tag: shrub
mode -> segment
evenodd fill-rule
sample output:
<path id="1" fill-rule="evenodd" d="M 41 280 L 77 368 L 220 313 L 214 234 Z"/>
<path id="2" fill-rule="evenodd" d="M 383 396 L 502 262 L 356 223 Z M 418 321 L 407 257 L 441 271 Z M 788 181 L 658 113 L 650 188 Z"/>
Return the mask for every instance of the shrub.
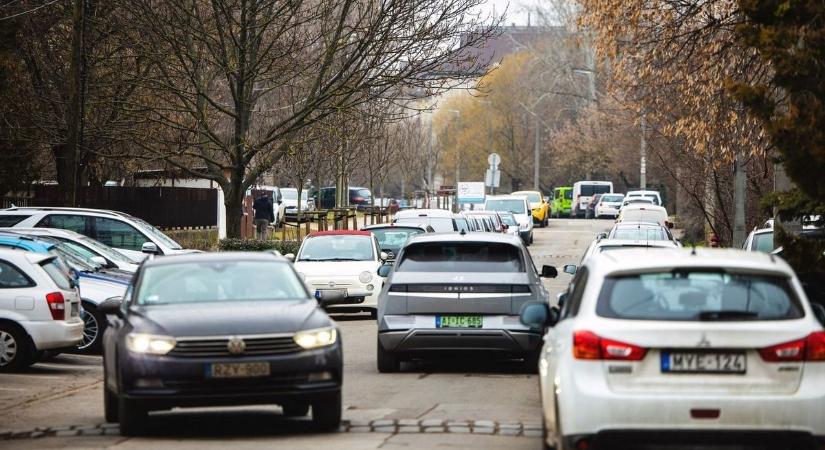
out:
<path id="1" fill-rule="evenodd" d="M 219 251 L 267 251 L 276 250 L 284 254 L 293 253 L 297 253 L 301 243 L 300 241 L 288 240 L 289 241 L 271 240 L 243 239 L 230 238 L 220 240 L 218 247 Z"/>

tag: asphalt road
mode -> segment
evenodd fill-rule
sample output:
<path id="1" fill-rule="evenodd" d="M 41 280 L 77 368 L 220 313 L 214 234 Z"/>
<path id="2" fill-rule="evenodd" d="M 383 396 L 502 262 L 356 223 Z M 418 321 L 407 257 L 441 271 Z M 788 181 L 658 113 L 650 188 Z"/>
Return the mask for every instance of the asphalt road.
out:
<path id="1" fill-rule="evenodd" d="M 102 396 L 102 373 L 99 357 L 64 355 L 35 365 L 23 373 L 0 375 L 0 448 L 165 448 L 188 449 L 221 448 L 231 445 L 233 449 L 276 447 L 316 449 L 325 445 L 335 449 L 416 448 L 540 449 L 540 406 L 536 376 L 522 374 L 516 362 L 467 360 L 421 363 L 409 366 L 401 374 L 379 374 L 375 367 L 376 324 L 366 317 L 336 316 L 342 331 L 345 358 L 344 399 L 344 418 L 347 424 L 339 433 L 320 435 L 311 433 L 307 420 L 281 418 L 279 407 L 258 407 L 175 411 L 152 415 L 153 435 L 140 438 L 121 438 L 113 425 L 103 425 Z M 564 264 L 577 263 L 593 235 L 610 227 L 611 221 L 579 220 L 552 220 L 549 228 L 535 230 L 535 242 L 530 250 L 537 266 L 548 264 L 561 268 Z M 553 294 L 565 288 L 570 276 L 561 272 L 558 279 L 546 281 Z"/>

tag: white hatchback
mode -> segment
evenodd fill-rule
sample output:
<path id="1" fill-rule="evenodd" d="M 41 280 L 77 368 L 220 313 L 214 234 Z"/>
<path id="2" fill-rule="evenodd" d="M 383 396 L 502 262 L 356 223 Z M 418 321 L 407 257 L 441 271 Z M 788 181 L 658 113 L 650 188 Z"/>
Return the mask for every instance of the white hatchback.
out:
<path id="1" fill-rule="evenodd" d="M 644 251 L 627 250 L 594 255 L 577 271 L 559 310 L 538 302 L 522 308 L 522 323 L 537 328 L 548 326 L 539 365 L 546 447 L 560 449 L 591 448 L 606 440 L 634 445 L 636 439 L 653 448 L 690 443 L 695 439 L 716 444 L 727 442 L 742 444 L 752 438 L 768 448 L 794 449 L 821 448 L 825 442 L 825 310 L 809 303 L 795 274 L 783 260 L 768 255 L 721 249 L 659 249 L 654 260 Z"/>

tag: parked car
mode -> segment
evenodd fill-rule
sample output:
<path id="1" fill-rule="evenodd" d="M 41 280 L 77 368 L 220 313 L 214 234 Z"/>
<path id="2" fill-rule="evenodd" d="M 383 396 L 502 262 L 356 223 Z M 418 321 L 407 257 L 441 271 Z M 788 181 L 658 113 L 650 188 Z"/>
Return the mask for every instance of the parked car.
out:
<path id="1" fill-rule="evenodd" d="M 508 226 L 504 224 L 500 216 L 498 211 L 492 211 L 482 210 L 480 211 L 471 211 L 465 212 L 465 215 L 469 217 L 478 217 L 484 219 L 489 223 L 490 231 L 498 233 L 503 233 Z"/>
<path id="2" fill-rule="evenodd" d="M 595 194 L 587 205 L 585 212 L 585 219 L 595 218 L 595 211 L 598 204 L 602 195 L 603 194 Z"/>
<path id="3" fill-rule="evenodd" d="M 518 223 L 515 217 L 512 213 L 508 212 L 499 212 L 499 217 L 500 215 L 502 222 L 508 227 L 505 229 L 505 233 L 517 236 L 519 235 L 519 228 Z"/>
<path id="4" fill-rule="evenodd" d="M 629 198 L 625 197 L 620 208 L 620 210 L 629 205 L 642 204 L 655 205 L 655 200 L 651 198 L 643 197 L 639 197 Z"/>
<path id="5" fill-rule="evenodd" d="M 513 214 L 519 224 L 519 235 L 527 246 L 533 243 L 533 223 L 531 210 L 526 197 L 520 196 L 488 196 L 486 199 L 484 209 L 488 211 L 509 212 Z"/>
<path id="6" fill-rule="evenodd" d="M 256 185 L 248 190 L 246 194 L 254 199 L 258 198 L 262 192 L 267 194 L 270 198 L 272 203 L 274 220 L 272 223 L 275 227 L 279 227 L 284 222 L 286 213 L 286 205 L 284 202 L 283 190 L 278 186 L 266 185 Z"/>
<path id="7" fill-rule="evenodd" d="M 354 187 L 350 186 L 348 189 L 349 191 L 348 200 L 350 205 L 358 207 L 362 207 L 371 205 L 372 197 L 372 193 L 368 188 L 360 187 Z M 315 203 L 319 208 L 328 209 L 335 207 L 336 189 L 335 187 L 323 187 L 312 195 L 315 200 Z"/>
<path id="8" fill-rule="evenodd" d="M 669 223 L 667 210 L 663 207 L 649 204 L 630 204 L 621 209 L 616 219 L 617 223 L 626 222 L 644 222 L 657 223 L 672 229 L 673 225 L 670 221 Z"/>
<path id="9" fill-rule="evenodd" d="M 617 250 L 636 249 L 641 249 L 656 250 L 664 248 L 679 248 L 680 246 L 677 242 L 669 240 L 625 239 L 619 239 L 603 238 L 593 240 L 586 250 L 582 258 L 583 262 L 593 255 L 608 252 L 612 252 Z M 655 257 L 659 254 L 649 253 L 647 257 Z"/>
<path id="10" fill-rule="evenodd" d="M 539 227 L 544 227 L 548 225 L 550 213 L 550 205 L 540 191 L 518 191 L 510 194 L 513 195 L 522 195 L 527 197 L 531 208 L 534 223 L 539 225 Z"/>
<path id="11" fill-rule="evenodd" d="M 566 186 L 564 187 L 556 187 L 553 192 L 553 197 L 550 208 L 551 208 L 551 215 L 557 218 L 571 215 L 573 192 L 573 186 Z"/>
<path id="12" fill-rule="evenodd" d="M 64 272 L 76 281 L 80 291 L 81 303 L 80 317 L 84 324 L 82 338 L 76 349 L 85 353 L 94 353 L 99 351 L 103 331 L 107 325 L 107 321 L 104 315 L 98 312 L 97 307 L 108 298 L 123 295 L 132 274 L 105 272 L 96 262 L 86 259 L 57 241 L 42 237 L 36 237 L 6 232 L 0 232 L 0 248 L 4 248 L 21 250 L 58 257 L 58 261 Z"/>
<path id="13" fill-rule="evenodd" d="M 313 424 L 322 431 L 337 430 L 341 420 L 342 350 L 338 327 L 319 307 L 286 259 L 269 253 L 234 253 L 226 252 L 156 258 L 143 264 L 133 284 L 122 299 L 108 300 L 100 310 L 118 317 L 105 333 L 103 402 L 106 421 L 120 423 L 120 433 L 128 437 L 146 432 L 149 411 L 170 409 L 174 407 L 280 404 L 286 416 L 305 416 L 311 407 Z"/>
<path id="14" fill-rule="evenodd" d="M 318 302 L 329 311 L 356 312 L 369 312 L 376 316 L 378 294 L 383 284 L 384 278 L 377 276 L 377 269 L 387 261 L 388 255 L 382 251 L 374 235 L 369 231 L 343 230 L 313 232 L 305 238 L 297 254 L 286 254 L 286 258 L 293 261 L 295 268 L 308 286 L 314 289 L 313 293 Z"/>
<path id="15" fill-rule="evenodd" d="M 648 190 L 632 190 L 627 192 L 626 199 L 642 198 L 646 199 L 650 199 L 655 205 L 659 206 L 663 205 L 660 193 L 658 191 Z"/>
<path id="16" fill-rule="evenodd" d="M 616 218 L 622 205 L 624 198 L 624 194 L 617 194 L 605 194 L 601 195 L 598 202 L 594 207 L 594 217 L 597 219 L 607 217 Z"/>
<path id="17" fill-rule="evenodd" d="M 527 329 L 516 321 L 521 305 L 531 300 L 547 302 L 549 295 L 541 280 L 540 276 L 555 277 L 555 268 L 545 267 L 539 275 L 521 239 L 509 235 L 481 233 L 451 234 L 420 234 L 412 237 L 401 251 L 394 267 L 382 267 L 380 272 L 388 277 L 379 302 L 377 352 L 377 366 L 380 373 L 400 371 L 402 362 L 439 353 L 458 352 L 462 354 L 492 352 L 505 357 L 523 358 L 527 367 L 535 371 L 540 343 L 540 331 Z"/>
<path id="18" fill-rule="evenodd" d="M 53 228 L 12 228 L 7 230 L 17 233 L 35 236 L 41 236 L 55 239 L 61 241 L 71 248 L 82 253 L 88 258 L 95 260 L 108 269 L 118 269 L 127 272 L 132 273 L 136 272 L 139 263 L 129 258 L 123 254 L 100 242 L 79 233 L 74 232 L 70 230 Z"/>
<path id="19" fill-rule="evenodd" d="M 459 231 L 459 226 L 458 221 L 464 216 L 456 216 L 450 211 L 439 209 L 410 209 L 400 211 L 394 215 L 393 223 L 400 225 L 405 224 L 421 225 L 424 224 L 431 226 L 437 232 L 448 232 Z"/>
<path id="20" fill-rule="evenodd" d="M 76 285 L 59 262 L 57 256 L 46 253 L 36 253 L 0 247 L 0 372 L 19 370 L 36 362 L 42 352 L 49 350 L 60 350 L 77 345 L 83 337 L 83 322 L 80 318 L 80 300 Z"/>
<path id="21" fill-rule="evenodd" d="M 388 261 L 394 261 L 396 256 L 409 239 L 412 236 L 423 233 L 434 232 L 434 229 L 428 225 L 415 226 L 411 225 L 380 224 L 365 227 L 361 230 L 370 232 L 374 235 L 378 243 L 380 251 L 386 253 Z"/>
<path id="22" fill-rule="evenodd" d="M 825 382 L 825 330 L 817 318 L 824 317 L 810 306 L 792 269 L 779 258 L 733 250 L 695 248 L 659 250 L 653 259 L 644 251 L 629 250 L 593 256 L 578 269 L 566 294 L 562 294 L 560 311 L 544 302 L 529 303 L 522 310 L 522 322 L 534 330 L 546 330 L 540 362 L 540 392 L 546 448 L 595 448 L 602 442 L 621 442 L 624 448 L 665 448 L 676 442 L 682 446 L 730 443 L 740 447 L 757 443 L 759 448 L 796 449 L 821 447 L 825 437 Z"/>
<path id="23" fill-rule="evenodd" d="M 669 228 L 658 223 L 644 222 L 635 222 L 625 221 L 614 225 L 605 237 L 609 239 L 629 240 L 650 241 L 671 241 L 680 245 L 678 240 L 674 237 Z"/>
<path id="24" fill-rule="evenodd" d="M 613 186 L 612 182 L 604 181 L 577 181 L 573 186 L 572 199 L 573 197 L 570 215 L 573 218 L 580 218 L 585 216 L 585 211 L 593 196 L 597 194 L 604 194 L 613 193 Z"/>
<path id="25" fill-rule="evenodd" d="M 282 195 L 282 204 L 285 216 L 295 218 L 298 210 L 298 190 L 295 188 L 282 188 L 280 191 Z M 304 189 L 301 192 L 301 197 L 300 208 L 302 212 L 307 211 L 313 211 L 315 208 L 315 200 L 309 196 L 308 190 Z"/>
<path id="26" fill-rule="evenodd" d="M 67 229 L 87 236 L 117 250 L 133 260 L 140 261 L 146 258 L 148 254 L 165 255 L 199 252 L 195 250 L 183 249 L 179 244 L 145 221 L 125 213 L 110 210 L 50 207 L 15 207 L 0 210 L 0 222 L 4 227 L 23 228 L 41 227 Z"/>

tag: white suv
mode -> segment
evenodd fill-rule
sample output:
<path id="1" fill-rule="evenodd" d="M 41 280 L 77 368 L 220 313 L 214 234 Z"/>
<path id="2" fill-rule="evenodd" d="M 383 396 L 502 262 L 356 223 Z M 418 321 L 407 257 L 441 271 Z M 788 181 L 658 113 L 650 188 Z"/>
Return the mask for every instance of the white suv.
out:
<path id="1" fill-rule="evenodd" d="M 591 448 L 604 439 L 633 445 L 637 438 L 651 447 L 689 443 L 694 438 L 721 443 L 733 436 L 740 445 L 752 437 L 769 448 L 798 449 L 825 444 L 825 337 L 823 308 L 810 304 L 791 268 L 781 259 L 762 254 L 720 249 L 659 249 L 653 259 L 648 251 L 626 250 L 594 255 L 577 271 L 559 310 L 542 303 L 527 304 L 522 310 L 522 323 L 535 328 L 548 327 L 539 363 L 540 385 L 547 446 L 558 449 Z"/>
<path id="2" fill-rule="evenodd" d="M 62 349 L 76 345 L 82 340 L 84 324 L 79 315 L 80 301 L 77 289 L 62 267 L 58 265 L 55 256 L 10 249 L 0 249 L 0 372 L 24 368 L 36 362 L 39 353 L 45 350 Z"/>
<path id="3" fill-rule="evenodd" d="M 533 222 L 532 211 L 527 197 L 519 195 L 508 195 L 506 196 L 488 196 L 485 201 L 484 210 L 489 211 L 508 212 L 512 213 L 518 223 L 519 235 L 527 246 L 533 244 Z"/>
<path id="4" fill-rule="evenodd" d="M 16 207 L 0 210 L 0 227 L 27 228 L 38 227 L 67 229 L 90 237 L 120 252 L 135 261 L 142 261 L 149 253 L 164 255 L 197 252 L 193 250 L 184 250 L 179 244 L 145 221 L 125 213 L 109 210 L 74 208 L 44 207 Z"/>

